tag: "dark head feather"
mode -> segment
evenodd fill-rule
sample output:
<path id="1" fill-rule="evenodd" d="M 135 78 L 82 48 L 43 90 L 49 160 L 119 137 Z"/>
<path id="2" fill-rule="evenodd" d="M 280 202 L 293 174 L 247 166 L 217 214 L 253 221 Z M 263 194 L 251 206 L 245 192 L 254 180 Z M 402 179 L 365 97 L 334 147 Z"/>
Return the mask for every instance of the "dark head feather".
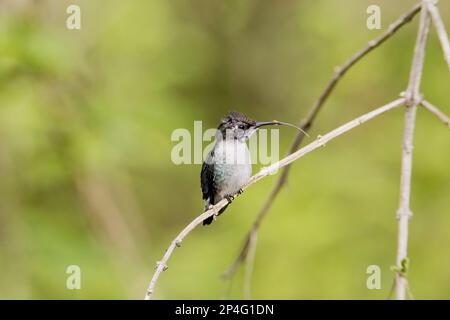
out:
<path id="1" fill-rule="evenodd" d="M 240 112 L 234 111 L 230 111 L 228 115 L 223 118 L 222 121 L 224 123 L 230 122 L 232 123 L 241 122 L 245 123 L 249 125 L 255 125 L 256 123 L 256 121 L 247 117 L 246 115 Z"/>

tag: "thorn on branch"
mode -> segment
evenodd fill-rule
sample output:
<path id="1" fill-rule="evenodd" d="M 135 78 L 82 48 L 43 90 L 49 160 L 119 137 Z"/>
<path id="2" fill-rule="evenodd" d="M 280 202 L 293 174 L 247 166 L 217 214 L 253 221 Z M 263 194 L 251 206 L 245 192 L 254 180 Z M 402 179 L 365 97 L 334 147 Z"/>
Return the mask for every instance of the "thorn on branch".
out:
<path id="1" fill-rule="evenodd" d="M 397 212 L 397 219 L 399 219 L 403 216 L 409 217 L 408 218 L 409 220 L 412 216 L 413 215 L 411 210 L 409 209 L 399 209 Z"/>
<path id="2" fill-rule="evenodd" d="M 157 261 L 155 269 L 157 269 L 161 266 L 159 265 L 163 265 L 163 267 L 162 271 L 166 271 L 168 268 L 169 267 L 165 264 L 161 262 L 163 261 Z"/>
<path id="3" fill-rule="evenodd" d="M 326 144 L 321 142 L 322 138 L 322 135 L 318 135 L 317 137 L 317 141 L 319 141 L 320 142 L 322 147 L 326 147 Z"/>

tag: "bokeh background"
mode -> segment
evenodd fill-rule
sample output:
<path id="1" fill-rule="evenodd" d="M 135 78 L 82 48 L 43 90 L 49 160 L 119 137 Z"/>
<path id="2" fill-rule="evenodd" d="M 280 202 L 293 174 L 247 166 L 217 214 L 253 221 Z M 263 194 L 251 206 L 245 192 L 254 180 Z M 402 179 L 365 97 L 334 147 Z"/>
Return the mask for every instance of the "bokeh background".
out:
<path id="1" fill-rule="evenodd" d="M 388 27 L 389 23 L 415 4 L 415 0 L 225 1 L 196 0 L 160 1 L 62 1 L 0 0 L 0 298 L 81 299 L 142 299 L 156 264 L 175 235 L 203 209 L 199 181 L 200 165 L 174 165 L 171 161 L 171 133 L 178 128 L 192 129 L 194 120 L 204 120 L 204 128 L 216 127 L 220 118 L 232 108 L 258 119 L 278 119 L 297 123 L 314 103 L 335 67 Z M 401 108 L 381 116 L 295 163 L 287 186 L 280 195 L 259 232 L 252 290 L 254 299 L 387 299 L 392 284 L 396 247 L 396 211 L 398 203 L 403 112 Z M 412 202 L 413 216 L 410 233 L 410 285 L 416 299 L 450 298 L 450 132 L 428 112 L 418 110 L 413 167 Z M 168 271 L 160 277 L 155 299 L 224 299 L 228 286 L 219 277 L 235 257 L 246 233 L 277 177 L 271 176 L 252 187 L 213 225 L 195 230 L 171 258 Z M 406 87 L 418 23 L 417 17 L 390 40 L 353 68 L 339 85 L 316 121 L 311 136 L 322 134 L 351 119 L 393 99 Z M 422 90 L 431 102 L 450 114 L 450 76 L 433 28 L 429 39 Z M 366 9 L 372 3 L 382 7 L 382 30 L 366 29 Z M 82 290 L 66 290 L 66 267 L 73 264 L 81 266 Z M 366 268 L 373 264 L 381 266 L 382 290 L 366 289 Z M 80 5 L 82 30 L 65 29 L 68 4 Z M 242 299 L 243 269 L 233 282 L 228 298 Z M 282 155 L 288 150 L 296 132 L 290 129 L 280 131 Z M 439 1 L 445 24 L 450 28 L 450 0 Z"/>

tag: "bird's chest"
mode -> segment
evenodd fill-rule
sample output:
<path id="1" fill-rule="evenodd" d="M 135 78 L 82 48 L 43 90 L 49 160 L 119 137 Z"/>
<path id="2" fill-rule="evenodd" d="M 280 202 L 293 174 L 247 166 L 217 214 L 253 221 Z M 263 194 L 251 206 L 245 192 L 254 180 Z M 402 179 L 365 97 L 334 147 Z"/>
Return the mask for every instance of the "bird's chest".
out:
<path id="1" fill-rule="evenodd" d="M 250 153 L 245 143 L 232 140 L 234 141 L 228 141 L 220 142 L 216 147 L 214 151 L 214 185 L 217 192 L 223 196 L 237 192 L 248 180 L 251 177 L 252 169 Z"/>

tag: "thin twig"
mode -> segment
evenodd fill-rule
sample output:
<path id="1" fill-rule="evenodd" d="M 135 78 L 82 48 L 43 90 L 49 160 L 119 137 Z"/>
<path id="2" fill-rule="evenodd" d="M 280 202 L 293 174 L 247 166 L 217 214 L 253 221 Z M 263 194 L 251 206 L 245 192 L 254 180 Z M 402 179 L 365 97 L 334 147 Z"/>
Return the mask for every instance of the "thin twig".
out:
<path id="1" fill-rule="evenodd" d="M 253 271 L 254 261 L 256 253 L 256 251 L 257 233 L 254 233 L 251 238 L 250 243 L 250 250 L 248 254 L 247 265 L 246 270 L 245 268 L 244 287 L 244 297 L 247 301 L 251 299 L 251 288 Z"/>
<path id="2" fill-rule="evenodd" d="M 409 282 L 407 279 L 406 286 L 406 290 L 407 296 L 409 300 L 415 300 L 414 295 L 412 293 L 409 283 Z"/>
<path id="3" fill-rule="evenodd" d="M 224 294 L 222 300 L 229 300 L 229 298 L 231 294 L 232 290 L 232 286 L 233 282 L 231 281 L 227 281 L 229 282 L 225 283 L 226 287 L 224 291 Z"/>
<path id="4" fill-rule="evenodd" d="M 450 71 L 450 44 L 448 36 L 442 19 L 439 12 L 438 8 L 437 8 L 435 3 L 431 2 L 427 2 L 427 8 L 432 18 L 433 22 L 434 25 L 440 41 L 443 52 L 444 57 L 447 63 L 449 69 Z"/>
<path id="5" fill-rule="evenodd" d="M 439 119 L 448 127 L 450 128 L 450 119 L 447 115 L 432 104 L 429 102 L 425 100 L 424 99 L 421 103 L 421 105 L 433 114 Z"/>
<path id="6" fill-rule="evenodd" d="M 404 25 L 411 21 L 414 17 L 421 9 L 421 5 L 417 4 L 391 24 L 386 31 L 376 38 L 370 41 L 364 48 L 357 52 L 343 64 L 335 69 L 335 73 L 328 83 L 319 98 L 311 108 L 304 120 L 301 121 L 300 126 L 302 130 L 307 132 L 311 127 L 317 115 L 339 81 L 345 74 L 348 70 L 365 56 L 373 50 L 378 47 L 393 35 Z M 267 214 L 273 202 L 286 182 L 290 170 L 290 166 L 286 166 L 283 170 L 275 186 L 266 200 L 254 221 L 250 230 L 247 234 L 243 245 L 238 255 L 232 264 L 224 274 L 225 279 L 233 276 L 238 268 L 246 258 L 249 251 L 250 241 L 251 237 L 256 233 L 260 225 Z M 300 132 L 296 137 L 290 149 L 289 154 L 295 152 L 303 141 L 304 135 Z"/>
<path id="7" fill-rule="evenodd" d="M 404 104 L 406 99 L 400 98 L 350 121 L 343 125 L 318 138 L 304 147 L 273 164 L 260 170 L 258 173 L 251 177 L 242 189 L 244 190 L 265 177 L 274 174 L 280 169 L 288 165 L 309 153 L 323 146 L 328 142 L 358 126 L 388 111 Z M 205 219 L 217 214 L 219 210 L 229 203 L 227 199 L 223 199 L 211 208 L 197 217 L 183 229 L 171 243 L 165 253 L 161 261 L 157 263 L 155 272 L 152 278 L 148 289 L 145 296 L 145 300 L 150 300 L 152 296 L 157 281 L 161 273 L 167 269 L 167 263 L 175 248 L 181 246 L 181 243 L 186 236 Z M 239 196 L 236 193 L 235 197 Z"/>
<path id="8" fill-rule="evenodd" d="M 391 300 L 392 296 L 394 292 L 395 286 L 395 278 L 394 278 L 391 285 L 387 298 L 387 300 Z"/>
<path id="9" fill-rule="evenodd" d="M 400 196 L 399 207 L 397 211 L 398 225 L 398 244 L 396 264 L 396 296 L 397 300 L 405 300 L 407 281 L 406 276 L 408 269 L 409 261 L 407 253 L 409 220 L 412 215 L 410 208 L 411 178 L 412 166 L 412 157 L 414 130 L 417 106 L 421 103 L 420 89 L 425 53 L 425 49 L 429 28 L 430 21 L 428 11 L 424 6 L 421 13 L 419 27 L 409 79 L 408 86 L 405 96 L 406 100 L 405 121 L 403 136 L 402 153 L 401 179 L 400 186 Z M 426 6 L 428 0 L 423 0 L 422 5 Z"/>

